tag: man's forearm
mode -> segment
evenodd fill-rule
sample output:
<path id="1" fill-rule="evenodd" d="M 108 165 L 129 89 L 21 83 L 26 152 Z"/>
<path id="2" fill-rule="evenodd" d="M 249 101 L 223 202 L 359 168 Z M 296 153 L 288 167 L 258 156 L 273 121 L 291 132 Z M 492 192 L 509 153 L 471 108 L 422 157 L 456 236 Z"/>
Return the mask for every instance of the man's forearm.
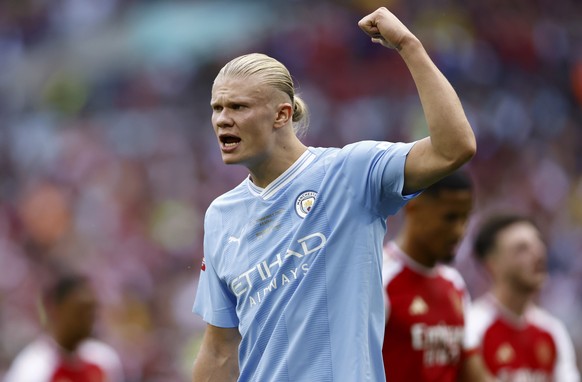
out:
<path id="1" fill-rule="evenodd" d="M 238 360 L 236 356 L 226 356 L 212 355 L 202 349 L 201 350 L 194 364 L 193 375 L 193 382 L 233 382 L 237 381 L 239 374 Z"/>

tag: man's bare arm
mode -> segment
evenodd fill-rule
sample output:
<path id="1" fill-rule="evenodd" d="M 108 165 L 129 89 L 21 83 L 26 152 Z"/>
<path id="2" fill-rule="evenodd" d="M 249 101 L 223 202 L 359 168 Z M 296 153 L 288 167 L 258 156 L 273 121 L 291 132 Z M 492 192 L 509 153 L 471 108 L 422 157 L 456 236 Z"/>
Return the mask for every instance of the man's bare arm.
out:
<path id="1" fill-rule="evenodd" d="M 241 337 L 237 328 L 222 328 L 211 325 L 208 325 L 197 357 L 194 363 L 193 378 L 193 382 L 223 382 L 236 381 L 239 375 L 238 354 L 238 347 L 240 343 Z"/>
<path id="2" fill-rule="evenodd" d="M 404 192 L 411 193 L 425 188 L 460 167 L 474 156 L 476 149 L 476 141 L 457 94 L 449 82 L 432 61 L 419 40 L 386 8 L 382 7 L 362 19 L 359 23 L 361 29 L 372 37 L 372 41 L 397 50 L 400 54 L 408 68 L 416 85 L 431 137 L 425 138 L 416 143 L 409 153 L 406 162 Z"/>

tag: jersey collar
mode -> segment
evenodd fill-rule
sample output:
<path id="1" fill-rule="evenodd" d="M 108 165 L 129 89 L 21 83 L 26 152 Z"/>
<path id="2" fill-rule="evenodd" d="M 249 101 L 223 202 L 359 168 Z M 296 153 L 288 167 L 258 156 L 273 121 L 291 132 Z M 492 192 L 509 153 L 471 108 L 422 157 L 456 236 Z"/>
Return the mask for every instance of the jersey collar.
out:
<path id="1" fill-rule="evenodd" d="M 290 167 L 277 178 L 267 186 L 263 188 L 257 186 L 250 180 L 250 174 L 246 181 L 249 190 L 252 194 L 265 200 L 269 199 L 276 195 L 278 191 L 283 188 L 300 174 L 312 163 L 316 156 L 317 155 L 312 152 L 311 152 L 309 147 Z"/>
<path id="2" fill-rule="evenodd" d="M 413 271 L 428 277 L 434 277 L 438 275 L 438 264 L 433 267 L 427 267 L 421 264 L 415 260 L 402 250 L 394 241 L 390 241 L 388 244 L 396 257 L 406 264 L 407 267 Z"/>
<path id="3" fill-rule="evenodd" d="M 492 292 L 487 292 L 486 298 L 490 303 L 497 311 L 499 315 L 505 322 L 514 327 L 519 329 L 523 328 L 527 325 L 527 321 L 526 317 L 531 306 L 527 306 L 523 314 L 519 315 L 515 313 L 501 303 Z"/>

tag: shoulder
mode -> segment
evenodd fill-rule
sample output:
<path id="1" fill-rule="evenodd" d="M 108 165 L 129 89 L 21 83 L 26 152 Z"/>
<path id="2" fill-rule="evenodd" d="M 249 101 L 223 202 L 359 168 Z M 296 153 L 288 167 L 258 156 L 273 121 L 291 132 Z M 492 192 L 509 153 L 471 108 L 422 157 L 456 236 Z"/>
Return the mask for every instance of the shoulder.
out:
<path id="1" fill-rule="evenodd" d="M 223 194 L 215 198 L 211 203 L 207 209 L 205 214 L 206 218 L 211 217 L 222 212 L 228 212 L 230 208 L 234 207 L 242 201 L 245 198 L 249 197 L 249 192 L 247 183 L 248 179 L 247 178 L 234 188 Z"/>
<path id="2" fill-rule="evenodd" d="M 311 153 L 315 154 L 317 158 L 324 158 L 329 156 L 333 156 L 340 152 L 341 150 L 340 148 L 334 147 L 309 147 L 308 149 Z"/>
<path id="3" fill-rule="evenodd" d="M 214 208 L 231 203 L 235 202 L 241 198 L 249 196 L 248 186 L 247 184 L 248 180 L 248 176 L 240 183 L 237 186 L 230 190 L 215 198 L 210 205 L 209 209 L 214 207 Z"/>
<path id="4" fill-rule="evenodd" d="M 489 299 L 487 296 L 482 296 L 471 304 L 468 314 L 467 323 L 467 330 L 472 332 L 475 335 L 481 336 L 486 332 L 497 319 L 497 310 L 494 304 Z"/>
<path id="5" fill-rule="evenodd" d="M 496 316 L 497 312 L 496 308 L 494 304 L 487 295 L 484 295 L 475 300 L 472 305 L 471 310 L 472 314 L 478 315 L 489 316 Z"/>
<path id="6" fill-rule="evenodd" d="M 364 158 L 370 158 L 373 153 L 396 151 L 408 145 L 403 143 L 396 143 L 385 141 L 364 140 L 348 144 L 340 148 L 312 148 L 310 149 L 322 159 L 328 159 L 326 160 L 335 159 L 340 160 Z"/>
<path id="7" fill-rule="evenodd" d="M 54 347 L 51 346 L 49 342 L 42 338 L 39 338 L 25 347 L 17 356 L 12 363 L 5 377 L 4 382 L 39 381 L 48 379 L 56 364 L 57 360 L 57 356 Z"/>
<path id="8" fill-rule="evenodd" d="M 559 319 L 540 307 L 536 306 L 532 306 L 526 313 L 526 317 L 529 323 L 534 325 L 540 330 L 550 335 L 556 346 L 559 357 L 559 369 L 558 373 L 560 381 L 579 381 L 580 377 L 576 365 L 574 345 L 565 324 Z"/>
<path id="9" fill-rule="evenodd" d="M 79 348 L 79 353 L 81 356 L 85 356 L 89 357 L 94 360 L 101 360 L 105 362 L 119 362 L 119 357 L 116 351 L 109 345 L 101 341 L 94 339 L 88 339 L 81 344 Z"/>
<path id="10" fill-rule="evenodd" d="M 558 332 L 566 331 L 563 323 L 557 318 L 544 309 L 535 305 L 530 306 L 526 313 L 526 319 L 532 324 L 543 330 L 544 330 L 553 334 L 558 334 Z"/>
<path id="11" fill-rule="evenodd" d="M 116 351 L 109 345 L 96 339 L 88 339 L 81 344 L 78 350 L 78 353 L 81 358 L 87 361 L 95 364 L 104 369 L 108 374 L 112 381 L 116 381 L 120 380 L 119 376 L 122 370 L 120 357 Z"/>
<path id="12" fill-rule="evenodd" d="M 464 291 L 467 289 L 466 284 L 462 276 L 457 269 L 447 265 L 441 264 L 437 266 L 437 271 L 440 276 L 444 279 L 448 281 L 453 284 L 456 289 Z"/>
<path id="13" fill-rule="evenodd" d="M 364 155 L 369 156 L 370 153 L 377 152 L 385 152 L 396 151 L 400 148 L 407 144 L 382 141 L 365 140 L 346 145 L 340 150 L 340 154 L 354 156 L 360 154 Z"/>

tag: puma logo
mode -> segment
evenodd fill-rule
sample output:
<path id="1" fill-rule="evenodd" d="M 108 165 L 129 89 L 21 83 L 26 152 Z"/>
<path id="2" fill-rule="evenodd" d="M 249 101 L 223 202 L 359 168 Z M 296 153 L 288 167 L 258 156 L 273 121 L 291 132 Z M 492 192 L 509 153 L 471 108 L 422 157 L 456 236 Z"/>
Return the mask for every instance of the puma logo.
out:
<path id="1" fill-rule="evenodd" d="M 240 243 L 240 238 L 234 237 L 235 236 L 231 236 L 228 238 L 228 242 L 229 244 L 232 243 Z"/>

